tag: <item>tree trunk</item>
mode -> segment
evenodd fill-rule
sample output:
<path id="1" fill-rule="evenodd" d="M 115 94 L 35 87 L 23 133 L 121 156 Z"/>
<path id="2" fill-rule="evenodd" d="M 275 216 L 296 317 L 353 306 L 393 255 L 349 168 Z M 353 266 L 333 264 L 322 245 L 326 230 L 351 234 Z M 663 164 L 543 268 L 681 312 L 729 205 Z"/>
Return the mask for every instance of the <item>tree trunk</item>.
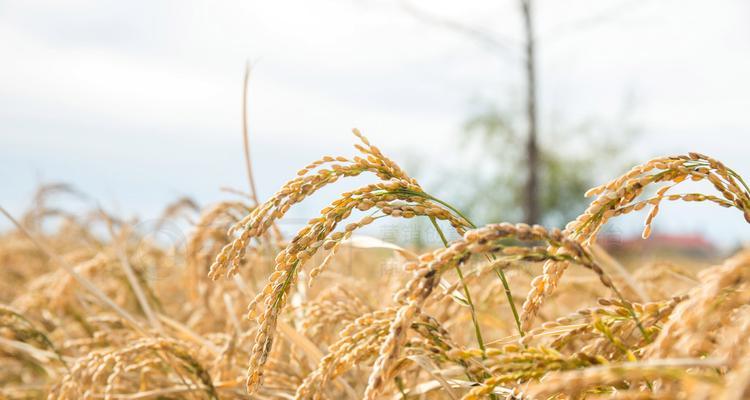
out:
<path id="1" fill-rule="evenodd" d="M 527 170 L 527 179 L 524 192 L 524 220 L 530 224 L 539 223 L 540 217 L 539 194 L 539 149 L 537 141 L 538 132 L 537 111 L 537 85 L 536 76 L 535 43 L 531 0 L 520 0 L 523 17 L 525 41 L 525 68 L 527 96 L 526 110 L 527 118 L 526 154 Z"/>

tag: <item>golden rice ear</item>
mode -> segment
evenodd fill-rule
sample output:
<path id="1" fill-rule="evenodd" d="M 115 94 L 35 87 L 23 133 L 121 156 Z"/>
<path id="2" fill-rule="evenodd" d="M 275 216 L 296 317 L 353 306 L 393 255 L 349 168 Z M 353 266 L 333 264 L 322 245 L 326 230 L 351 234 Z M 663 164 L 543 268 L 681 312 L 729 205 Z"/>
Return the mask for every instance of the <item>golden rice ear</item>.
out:
<path id="1" fill-rule="evenodd" d="M 706 201 L 718 204 L 724 207 L 735 207 L 746 215 L 750 209 L 750 189 L 738 174 L 717 160 L 699 153 L 691 153 L 687 155 L 655 158 L 630 170 L 625 174 L 603 185 L 589 190 L 587 196 L 598 195 L 585 212 L 569 224 L 566 229 L 574 238 L 585 243 L 594 243 L 599 230 L 610 218 L 641 209 L 650 204 L 653 208 L 646 221 L 647 230 L 643 232 L 646 237 L 661 202 L 666 199 L 672 201 L 702 202 Z M 689 179 L 693 181 L 708 181 L 721 196 L 720 197 L 696 193 L 672 195 L 667 192 Z M 658 189 L 655 197 L 640 201 L 636 201 L 648 186 L 666 184 Z"/>
<path id="2" fill-rule="evenodd" d="M 321 248 L 331 251 L 321 265 L 312 269 L 310 275 L 311 281 L 320 274 L 333 257 L 343 241 L 347 240 L 355 231 L 382 217 L 409 218 L 419 215 L 427 216 L 433 220 L 448 221 L 460 235 L 468 228 L 469 224 L 463 217 L 455 215 L 451 211 L 435 201 L 418 186 L 405 179 L 391 179 L 387 181 L 368 185 L 343 194 L 320 212 L 320 216 L 313 219 L 294 236 L 290 242 L 276 257 L 275 271 L 270 277 L 263 290 L 263 295 L 255 298 L 251 303 L 250 310 L 254 311 L 262 304 L 263 311 L 256 316 L 259 326 L 251 353 L 248 371 L 247 387 L 250 392 L 257 390 L 262 384 L 263 370 L 272 347 L 279 316 L 283 310 L 292 287 L 300 271 L 306 264 Z M 383 214 L 379 216 L 368 215 L 356 222 L 346 225 L 343 231 L 335 231 L 336 227 L 350 216 L 352 211 L 371 207 Z M 212 276 L 225 269 L 217 264 L 228 260 L 227 253 L 233 252 L 236 246 L 242 246 L 246 238 L 242 235 L 234 244 L 225 246 L 211 270 Z M 372 156 L 384 166 L 388 163 L 377 157 Z M 254 227 L 245 231 L 260 231 Z"/>
<path id="3" fill-rule="evenodd" d="M 365 157 L 355 157 L 351 160 L 345 157 L 336 157 L 326 156 L 311 163 L 297 173 L 297 177 L 287 182 L 268 200 L 254 209 L 251 213 L 230 228 L 229 233 L 239 235 L 220 251 L 210 269 L 209 275 L 214 281 L 223 274 L 230 276 L 238 273 L 238 267 L 252 239 L 260 238 L 280 219 L 294 206 L 324 187 L 344 177 L 354 177 L 369 172 L 383 181 L 380 187 L 364 187 L 357 193 L 344 193 L 339 201 L 332 204 L 333 209 L 324 211 L 323 215 L 329 215 L 338 208 L 344 207 L 352 195 L 363 195 L 379 189 L 413 191 L 418 195 L 423 192 L 416 181 L 410 177 L 394 162 L 385 156 L 376 148 L 372 146 L 362 134 L 355 130 L 355 134 L 365 146 L 356 145 L 357 150 Z M 376 199 L 359 199 L 366 202 L 356 205 L 360 208 L 372 207 Z M 387 198 L 377 198 L 378 201 L 393 201 Z M 413 210 L 408 210 L 406 215 L 412 215 Z M 425 200 L 428 196 L 416 197 Z M 397 211 L 398 216 L 402 215 L 403 211 Z M 461 222 L 459 226 L 466 225 Z"/>
<path id="4" fill-rule="evenodd" d="M 718 398 L 736 400 L 748 398 L 750 340 L 750 254 L 744 251 L 709 269 L 693 258 L 640 268 L 630 277 L 624 267 L 605 274 L 602 253 L 591 247 L 601 226 L 614 217 L 647 209 L 644 232 L 647 237 L 668 201 L 707 202 L 748 213 L 747 186 L 727 165 L 700 153 L 655 159 L 587 193 L 596 197 L 586 212 L 562 230 L 505 222 L 476 228 L 460 211 L 429 193 L 356 130 L 358 157 L 325 156 L 309 164 L 266 202 L 253 207 L 242 201 L 227 201 L 205 209 L 183 247 L 138 234 L 133 222 L 97 210 L 81 215 L 54 208 L 45 195 L 25 223 L 0 233 L 0 393 L 1 398 L 248 398 L 344 399 L 417 398 L 487 399 L 492 398 Z M 280 240 L 272 229 L 293 207 L 339 179 L 364 174 L 375 176 L 374 182 L 340 194 L 287 240 Z M 387 217 L 406 220 L 421 217 L 432 225 L 445 247 L 427 251 L 357 236 Z M 517 334 L 511 306 L 504 301 L 518 285 L 533 287 L 522 311 L 527 328 Z M 676 193 L 676 189 L 696 180 L 710 184 L 715 193 Z M 59 229 L 35 229 L 31 226 L 50 214 L 66 219 Z M 192 208 L 186 200 L 167 207 L 166 218 Z M 561 279 L 570 266 L 588 270 Z M 452 243 L 442 230 L 449 225 L 455 230 Z M 120 236 L 102 235 L 108 223 Z M 541 266 L 541 276 L 530 273 Z"/>
<path id="5" fill-rule="evenodd" d="M 732 207 L 741 211 L 747 220 L 750 212 L 750 189 L 739 175 L 719 161 L 700 153 L 690 153 L 686 155 L 656 158 L 635 167 L 623 175 L 603 185 L 590 189 L 585 195 L 590 196 L 598 196 L 580 216 L 566 225 L 565 231 L 568 236 L 586 246 L 594 245 L 599 231 L 610 219 L 650 206 L 651 209 L 645 221 L 642 237 L 646 239 L 651 235 L 654 220 L 663 201 L 709 202 L 728 208 Z M 525 329 L 529 329 L 544 300 L 553 293 L 567 267 L 566 263 L 547 261 L 542 276 L 533 281 L 522 310 L 522 318 Z M 715 196 L 698 193 L 672 194 L 668 192 L 688 179 L 692 181 L 708 181 L 721 196 Z M 666 184 L 657 190 L 656 196 L 638 201 L 648 186 L 654 186 L 659 184 Z"/>
<path id="6" fill-rule="evenodd" d="M 454 242 L 446 248 L 437 250 L 428 255 L 420 257 L 418 265 L 409 267 L 414 271 L 412 279 L 406 283 L 405 288 L 397 293 L 394 299 L 400 306 L 390 325 L 388 337 L 383 343 L 369 379 L 365 395 L 366 399 L 375 399 L 383 392 L 392 378 L 407 339 L 408 328 L 422 311 L 428 299 L 440 282 L 440 275 L 455 266 L 464 263 L 474 254 L 504 254 L 504 249 L 513 249 L 508 254 L 521 259 L 527 258 L 533 260 L 555 259 L 578 264 L 594 271 L 602 283 L 619 295 L 611 280 L 592 260 L 592 256 L 578 243 L 565 237 L 559 230 L 548 230 L 540 226 L 530 226 L 526 224 L 515 224 L 504 223 L 490 225 L 467 232 L 462 239 Z M 509 239 L 527 242 L 543 241 L 557 250 L 547 253 L 546 248 L 532 247 L 513 247 L 506 244 Z M 490 392 L 495 386 L 490 386 Z M 481 340 L 478 345 L 483 346 Z"/>

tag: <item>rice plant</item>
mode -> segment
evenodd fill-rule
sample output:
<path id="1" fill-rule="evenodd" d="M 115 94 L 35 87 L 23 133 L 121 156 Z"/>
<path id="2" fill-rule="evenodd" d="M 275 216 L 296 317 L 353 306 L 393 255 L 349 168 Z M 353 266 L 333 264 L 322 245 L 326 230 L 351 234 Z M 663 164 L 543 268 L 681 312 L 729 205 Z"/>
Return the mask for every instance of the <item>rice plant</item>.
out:
<path id="1" fill-rule="evenodd" d="M 391 399 L 742 399 L 750 397 L 750 253 L 744 250 L 694 276 L 645 267 L 631 272 L 610 268 L 610 259 L 597 244 L 597 235 L 612 218 L 649 208 L 642 236 L 648 237 L 659 211 L 669 201 L 700 202 L 735 209 L 750 222 L 750 190 L 739 174 L 716 159 L 698 153 L 656 158 L 585 194 L 596 197 L 582 215 L 561 228 L 497 221 L 480 226 L 447 199 L 436 197 L 355 129 L 355 156 L 324 156 L 305 166 L 273 195 L 261 203 L 250 196 L 201 207 L 184 198 L 165 207 L 163 221 L 187 214 L 194 221 L 184 252 L 136 233 L 137 223 L 96 208 L 82 215 L 53 208 L 56 185 L 41 188 L 33 207 L 17 219 L 2 210 L 15 226 L 0 235 L 0 398 L 97 399 Z M 361 235 L 362 229 L 390 218 L 427 220 L 444 245 L 421 252 Z M 293 207 L 341 179 L 370 175 L 372 182 L 341 194 L 296 232 L 283 232 L 277 225 Z M 713 193 L 673 192 L 686 181 L 709 181 Z M 449 242 L 445 227 L 453 229 L 458 239 Z M 53 229 L 43 229 L 45 219 L 56 219 Z M 399 266 L 391 273 L 384 273 L 384 265 Z"/>

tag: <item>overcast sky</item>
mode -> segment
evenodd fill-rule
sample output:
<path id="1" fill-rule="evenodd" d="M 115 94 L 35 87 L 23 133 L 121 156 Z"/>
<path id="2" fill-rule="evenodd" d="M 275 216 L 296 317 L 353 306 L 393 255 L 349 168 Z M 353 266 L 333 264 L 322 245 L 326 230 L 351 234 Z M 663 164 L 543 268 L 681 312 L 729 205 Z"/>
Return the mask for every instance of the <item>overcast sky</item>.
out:
<path id="1" fill-rule="evenodd" d="M 189 194 L 204 204 L 228 197 L 219 186 L 245 187 L 240 130 L 241 82 L 245 59 L 253 63 L 250 103 L 253 160 L 262 197 L 270 195 L 301 166 L 323 154 L 351 154 L 351 127 L 358 127 L 392 157 L 408 165 L 410 156 L 419 155 L 423 164 L 449 169 L 456 158 L 441 156 L 451 152 L 477 97 L 508 105 L 519 102 L 519 14 L 515 1 L 415 1 L 425 11 L 486 30 L 501 41 L 505 49 L 489 48 L 450 31 L 423 23 L 407 13 L 399 2 L 379 0 L 181 1 L 23 1 L 0 1 L 0 203 L 15 213 L 22 212 L 38 182 L 68 181 L 107 206 L 153 218 L 170 199 Z M 678 0 L 660 1 L 536 0 L 540 54 L 540 91 L 543 123 L 617 118 L 626 103 L 634 106 L 629 115 L 643 133 L 626 151 L 638 159 L 693 150 L 711 154 L 750 177 L 750 3 L 740 0 L 714 1 Z M 657 229 L 688 232 L 705 231 L 717 240 L 750 239 L 750 231 L 737 211 L 691 204 L 669 208 L 656 222 Z"/>

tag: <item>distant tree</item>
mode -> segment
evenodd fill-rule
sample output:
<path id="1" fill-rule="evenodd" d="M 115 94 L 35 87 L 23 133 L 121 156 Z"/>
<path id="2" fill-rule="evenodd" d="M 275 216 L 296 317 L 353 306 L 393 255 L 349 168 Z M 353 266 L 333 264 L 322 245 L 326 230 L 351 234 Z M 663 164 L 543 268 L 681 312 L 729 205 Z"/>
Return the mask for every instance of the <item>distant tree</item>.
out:
<path id="1" fill-rule="evenodd" d="M 503 185 L 493 188 L 481 186 L 471 204 L 488 209 L 503 210 L 499 215 L 492 215 L 493 220 L 502 219 L 519 219 L 529 223 L 539 223 L 545 220 L 566 218 L 583 202 L 581 195 L 592 183 L 592 172 L 595 166 L 612 160 L 614 154 L 613 145 L 622 143 L 631 131 L 632 127 L 624 127 L 600 147 L 589 144 L 586 155 L 572 155 L 561 152 L 557 145 L 541 147 L 540 140 L 537 64 L 537 41 L 532 0 L 513 0 L 518 1 L 523 26 L 522 63 L 524 98 L 523 111 L 510 113 L 491 106 L 470 118 L 465 127 L 470 139 L 480 132 L 482 147 L 502 168 L 494 169 L 494 176 L 487 178 L 489 185 Z M 506 54 L 513 45 L 511 41 L 481 28 L 438 16 L 416 7 L 406 0 L 401 3 L 406 11 L 421 21 L 462 34 L 500 54 Z M 571 25 L 576 26 L 588 26 L 606 20 L 606 15 L 598 15 Z M 488 200 L 493 203 L 483 205 L 481 200 Z"/>
<path id="2" fill-rule="evenodd" d="M 625 106 L 622 113 L 612 121 L 592 120 L 573 125 L 560 121 L 549 123 L 544 136 L 536 143 L 538 154 L 537 178 L 538 222 L 553 225 L 560 225 L 574 218 L 584 209 L 587 201 L 582 194 L 607 175 L 603 169 L 618 169 L 628 161 L 620 149 L 637 133 L 638 127 L 630 120 L 631 110 Z M 464 146 L 475 162 L 467 162 L 462 175 L 471 177 L 464 190 L 463 207 L 483 221 L 527 220 L 529 209 L 524 205 L 528 195 L 528 176 L 517 171 L 523 171 L 528 161 L 528 154 L 517 150 L 527 145 L 524 127 L 523 114 L 486 102 L 465 123 Z"/>
<path id="3" fill-rule="evenodd" d="M 526 127 L 525 150 L 527 173 L 523 196 L 524 221 L 531 224 L 540 222 L 540 204 L 541 200 L 539 188 L 540 153 L 538 143 L 537 88 L 535 43 L 534 22 L 531 0 L 520 0 L 523 19 L 524 32 L 525 66 L 524 70 L 526 93 Z"/>

